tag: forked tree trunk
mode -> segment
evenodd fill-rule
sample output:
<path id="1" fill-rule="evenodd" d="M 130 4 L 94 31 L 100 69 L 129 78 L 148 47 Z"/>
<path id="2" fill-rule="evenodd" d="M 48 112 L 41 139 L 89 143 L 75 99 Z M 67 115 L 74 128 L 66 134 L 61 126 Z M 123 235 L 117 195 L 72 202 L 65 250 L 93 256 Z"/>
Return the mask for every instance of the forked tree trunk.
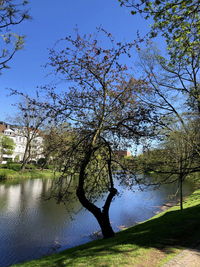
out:
<path id="1" fill-rule="evenodd" d="M 102 210 L 95 205 L 86 198 L 84 190 L 80 188 L 78 188 L 76 194 L 77 192 L 77 196 L 80 202 L 83 206 L 84 207 L 94 215 L 98 222 L 102 232 L 103 237 L 106 238 L 110 238 L 114 236 L 115 234 L 110 223 L 109 214 L 109 210 L 111 202 L 114 196 L 116 195 L 117 191 L 115 188 L 110 189 L 109 191 L 110 191 L 105 203 L 104 208 L 103 206 Z"/>
<path id="2" fill-rule="evenodd" d="M 95 150 L 90 147 L 86 152 L 85 155 L 84 159 L 82 161 L 79 174 L 79 182 L 76 193 L 78 198 L 80 202 L 83 206 L 84 207 L 94 215 L 97 220 L 99 224 L 104 238 L 109 238 L 114 236 L 115 234 L 111 226 L 109 218 L 109 210 L 112 200 L 117 193 L 117 191 L 114 187 L 112 177 L 110 166 L 110 161 L 108 161 L 109 163 L 109 170 L 110 184 L 111 188 L 109 189 L 109 193 L 102 209 L 102 210 L 92 203 L 86 196 L 84 189 L 85 180 L 87 176 L 86 171 L 87 166 L 91 159 L 91 157 Z"/>
<path id="3" fill-rule="evenodd" d="M 109 238 L 114 237 L 115 234 L 110 223 L 109 215 L 107 215 L 102 212 L 101 213 L 98 219 L 96 216 L 96 218 L 100 226 L 102 234 L 104 238 Z"/>

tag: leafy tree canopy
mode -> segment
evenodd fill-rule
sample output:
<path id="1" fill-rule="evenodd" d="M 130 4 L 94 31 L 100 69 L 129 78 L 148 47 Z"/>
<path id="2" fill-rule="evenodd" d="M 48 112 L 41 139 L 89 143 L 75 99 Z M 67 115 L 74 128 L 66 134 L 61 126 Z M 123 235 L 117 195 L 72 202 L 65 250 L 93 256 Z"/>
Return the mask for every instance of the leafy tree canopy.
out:
<path id="1" fill-rule="evenodd" d="M 29 18 L 28 12 L 25 8 L 28 3 L 28 1 L 12 0 L 0 0 L 0 38 L 1 36 L 0 43 L 1 47 L 0 54 L 0 71 L 3 69 L 8 68 L 8 67 L 7 63 L 11 60 L 16 52 L 23 47 L 24 40 L 24 36 L 16 34 L 17 33 L 12 32 L 14 26 Z"/>
<path id="2" fill-rule="evenodd" d="M 200 0 L 179 0 L 163 1 L 157 0 L 153 1 L 135 0 L 118 0 L 122 6 L 128 7 L 132 9 L 131 14 L 141 13 L 145 15 L 145 19 L 153 18 L 154 22 L 151 29 L 150 36 L 153 37 L 157 36 L 158 32 L 161 32 L 162 35 L 166 40 L 171 56 L 177 59 L 177 55 L 181 57 L 184 54 L 191 54 L 194 50 L 199 51 L 200 35 Z"/>
<path id="3" fill-rule="evenodd" d="M 13 139 L 10 138 L 6 136 L 1 136 L 1 150 L 2 154 L 12 155 L 14 150 L 15 146 Z"/>

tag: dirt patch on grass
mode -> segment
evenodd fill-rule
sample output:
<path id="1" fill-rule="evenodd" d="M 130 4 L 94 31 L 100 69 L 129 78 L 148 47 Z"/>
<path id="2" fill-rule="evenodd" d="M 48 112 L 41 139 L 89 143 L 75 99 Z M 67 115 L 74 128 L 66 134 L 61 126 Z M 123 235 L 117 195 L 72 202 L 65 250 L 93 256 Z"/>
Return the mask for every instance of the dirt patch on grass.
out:
<path id="1" fill-rule="evenodd" d="M 157 249 L 153 249 L 143 257 L 140 258 L 139 262 L 135 265 L 133 266 L 136 267 L 153 267 L 158 266 L 158 264 L 162 259 L 166 257 L 166 252 L 162 250 Z"/>

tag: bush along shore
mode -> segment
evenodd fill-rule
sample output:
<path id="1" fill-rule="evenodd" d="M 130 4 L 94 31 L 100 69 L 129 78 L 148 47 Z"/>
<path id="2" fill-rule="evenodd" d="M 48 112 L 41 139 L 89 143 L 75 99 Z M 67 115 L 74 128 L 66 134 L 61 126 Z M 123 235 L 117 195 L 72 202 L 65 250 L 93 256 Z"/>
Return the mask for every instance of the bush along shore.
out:
<path id="1" fill-rule="evenodd" d="M 9 163 L 11 164 L 1 164 L 0 167 L 0 181 L 7 181 L 20 179 L 37 178 L 53 178 L 55 177 L 55 173 L 50 169 L 42 169 L 32 164 L 28 164 L 25 170 L 21 170 L 21 164 L 13 163 Z"/>
<path id="2" fill-rule="evenodd" d="M 151 267 L 156 266 L 160 266 L 176 255 L 177 253 L 186 248 L 192 248 L 196 243 L 200 241 L 200 190 L 198 190 L 184 200 L 184 210 L 180 212 L 179 206 L 175 206 L 163 212 L 144 222 L 117 233 L 115 237 L 108 239 L 98 240 L 73 248 L 64 251 L 58 254 L 54 254 L 40 259 L 12 266 L 21 267 L 36 267 L 77 266 L 146 266 Z"/>

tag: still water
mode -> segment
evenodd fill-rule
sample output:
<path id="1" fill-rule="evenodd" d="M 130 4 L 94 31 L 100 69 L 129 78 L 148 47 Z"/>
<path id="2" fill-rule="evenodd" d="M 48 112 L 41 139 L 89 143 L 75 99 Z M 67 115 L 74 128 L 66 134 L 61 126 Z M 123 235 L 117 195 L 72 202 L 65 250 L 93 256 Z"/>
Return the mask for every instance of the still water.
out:
<path id="1" fill-rule="evenodd" d="M 13 185 L 3 184 L 0 185 L 0 267 L 9 266 L 13 264 L 37 258 L 69 248 L 92 240 L 94 237 L 93 233 L 99 230 L 98 224 L 93 216 L 88 212 L 80 207 L 79 203 L 74 201 L 66 205 L 62 204 L 57 204 L 54 199 L 48 200 L 44 199 L 51 187 L 52 179 L 30 179 Z M 110 209 L 110 217 L 114 231 L 119 231 L 121 227 L 130 226 L 147 219 L 151 217 L 159 210 L 161 205 L 169 201 L 170 196 L 176 192 L 176 185 L 167 185 L 163 186 L 157 190 L 149 189 L 141 192 L 136 185 L 131 191 L 119 185 L 117 190 L 122 193 L 114 199 Z M 184 194 L 187 195 L 191 193 L 193 189 L 192 185 L 186 184 L 184 188 Z M 101 207 L 103 203 L 103 199 L 98 199 L 97 204 Z M 68 211 L 73 209 L 73 213 Z"/>

